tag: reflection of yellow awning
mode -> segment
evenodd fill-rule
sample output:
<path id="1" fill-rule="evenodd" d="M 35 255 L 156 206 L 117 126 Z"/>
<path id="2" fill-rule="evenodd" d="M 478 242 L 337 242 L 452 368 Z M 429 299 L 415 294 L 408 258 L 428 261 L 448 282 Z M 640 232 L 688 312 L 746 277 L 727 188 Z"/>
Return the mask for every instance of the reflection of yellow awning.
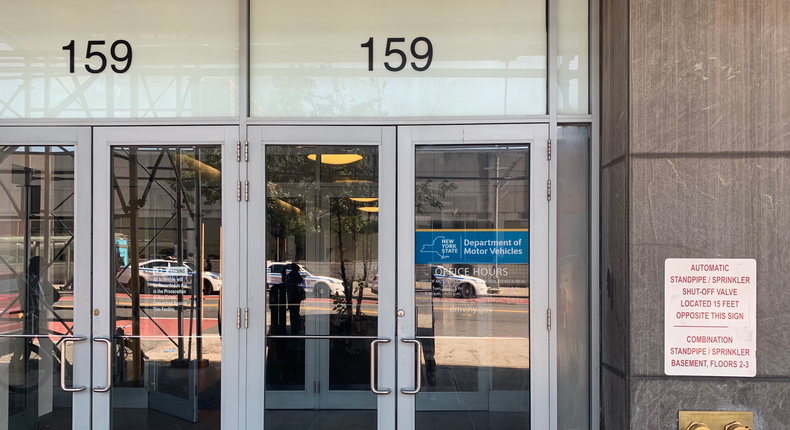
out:
<path id="1" fill-rule="evenodd" d="M 279 206 L 281 206 L 284 210 L 289 211 L 291 211 L 297 214 L 301 213 L 301 209 L 283 200 L 279 199 L 275 199 Z"/>
<path id="2" fill-rule="evenodd" d="M 379 208 L 377 207 L 360 207 L 359 209 L 366 212 L 379 212 Z"/>
<path id="3" fill-rule="evenodd" d="M 358 179 L 335 179 L 334 183 L 372 183 L 374 182 L 370 180 Z"/>
<path id="4" fill-rule="evenodd" d="M 372 198 L 352 197 L 350 200 L 362 203 L 366 203 L 373 202 L 378 200 L 379 199 L 374 197 Z"/>
<path id="5" fill-rule="evenodd" d="M 340 165 L 349 164 L 360 160 L 363 158 L 362 155 L 356 154 L 321 154 L 321 162 L 325 164 L 336 165 Z M 311 160 L 316 161 L 318 155 L 314 154 L 310 154 L 306 157 Z"/>
<path id="6" fill-rule="evenodd" d="M 199 161 L 192 157 L 184 154 L 175 154 L 175 160 L 186 165 L 195 170 L 200 170 L 203 180 L 218 181 L 221 179 L 221 172 L 217 169 L 200 161 Z"/>

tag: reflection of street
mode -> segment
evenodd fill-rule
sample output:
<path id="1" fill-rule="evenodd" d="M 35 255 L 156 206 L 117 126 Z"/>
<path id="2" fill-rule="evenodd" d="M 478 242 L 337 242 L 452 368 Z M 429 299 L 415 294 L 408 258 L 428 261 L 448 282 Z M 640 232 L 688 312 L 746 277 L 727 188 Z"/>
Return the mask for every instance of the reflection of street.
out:
<path id="1" fill-rule="evenodd" d="M 470 299 L 463 299 L 440 297 L 425 299 L 418 297 L 416 301 L 419 327 L 429 326 L 431 304 L 433 305 L 436 321 L 434 336 L 477 337 L 529 337 L 529 298 L 512 298 L 486 297 Z M 333 299 L 306 298 L 301 307 L 303 317 L 310 315 L 329 315 L 338 313 L 333 308 Z M 364 295 L 361 306 L 361 313 L 368 315 L 377 315 L 379 311 L 378 298 L 374 295 Z"/>

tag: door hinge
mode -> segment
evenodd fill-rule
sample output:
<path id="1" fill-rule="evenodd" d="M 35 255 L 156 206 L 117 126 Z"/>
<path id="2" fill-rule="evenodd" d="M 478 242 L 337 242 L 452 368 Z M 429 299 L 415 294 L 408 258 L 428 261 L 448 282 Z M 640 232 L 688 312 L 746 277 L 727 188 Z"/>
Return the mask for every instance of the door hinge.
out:
<path id="1" fill-rule="evenodd" d="M 244 144 L 244 156 L 245 162 L 248 162 L 249 160 L 249 152 L 248 141 L 245 141 Z"/>
<path id="2" fill-rule="evenodd" d="M 237 201 L 240 202 L 241 200 L 241 181 L 237 181 Z"/>
<path id="3" fill-rule="evenodd" d="M 552 156 L 552 143 L 551 139 L 548 139 L 547 146 L 547 160 L 550 161 Z"/>
<path id="4" fill-rule="evenodd" d="M 551 309 L 547 309 L 547 329 L 550 331 L 552 327 L 552 320 Z"/>
<path id="5" fill-rule="evenodd" d="M 245 181 L 245 201 L 248 202 L 249 200 L 249 181 Z"/>
<path id="6" fill-rule="evenodd" d="M 547 182 L 547 201 L 551 201 L 552 193 L 552 186 L 550 178 Z"/>
<path id="7" fill-rule="evenodd" d="M 237 162 L 240 162 L 241 160 L 241 142 L 239 141 L 237 141 Z"/>
<path id="8" fill-rule="evenodd" d="M 241 327 L 241 309 L 239 308 L 237 308 L 237 329 L 240 329 Z"/>
<path id="9" fill-rule="evenodd" d="M 247 329 L 248 327 L 248 308 L 245 307 L 244 314 L 244 328 Z"/>

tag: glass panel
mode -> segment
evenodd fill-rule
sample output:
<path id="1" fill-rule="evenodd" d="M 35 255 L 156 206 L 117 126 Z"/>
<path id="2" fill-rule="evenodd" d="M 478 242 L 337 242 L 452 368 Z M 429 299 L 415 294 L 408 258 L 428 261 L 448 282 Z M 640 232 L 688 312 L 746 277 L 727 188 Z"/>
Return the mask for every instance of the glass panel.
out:
<path id="1" fill-rule="evenodd" d="M 238 78 L 239 2 L 235 0 L 136 0 L 132 2 L 97 0 L 43 0 L 33 3 L 23 0 L 3 0 L 0 21 L 0 118 L 152 118 L 175 117 L 238 117 Z"/>
<path id="2" fill-rule="evenodd" d="M 546 2 L 542 0 L 434 1 L 405 0 L 386 3 L 370 1 L 330 2 L 315 0 L 292 2 L 257 0 L 250 5 L 251 117 L 377 117 L 521 115 L 546 114 L 547 66 Z"/>
<path id="3" fill-rule="evenodd" d="M 113 381 L 113 428 L 127 428 L 131 423 L 137 428 L 161 429 L 163 422 L 178 423 L 179 429 L 220 428 L 221 365 L 220 308 L 222 283 L 221 146 L 195 147 L 116 147 L 112 150 L 114 257 L 115 269 L 111 286 L 115 293 L 114 312 L 116 324 L 114 340 Z"/>
<path id="4" fill-rule="evenodd" d="M 488 145 L 484 146 L 440 146 L 418 147 L 416 151 L 415 252 L 415 302 L 418 308 L 417 337 L 423 345 L 423 386 L 416 399 L 417 429 L 462 428 L 529 429 L 530 350 L 529 345 L 529 146 Z"/>
<path id="5" fill-rule="evenodd" d="M 589 151 L 590 145 L 589 128 L 585 126 L 561 126 L 558 130 L 557 159 L 558 170 L 557 175 L 558 184 L 556 188 L 558 216 L 557 225 L 557 310 L 556 314 L 558 375 L 558 398 L 562 399 L 558 404 L 558 430 L 588 429 L 590 424 L 590 401 L 589 287 L 590 274 L 589 270 L 589 212 L 590 208 L 589 191 Z"/>
<path id="6" fill-rule="evenodd" d="M 267 428 L 286 429 L 308 428 L 312 424 L 328 420 L 325 425 L 346 428 L 362 421 L 376 423 L 376 397 L 370 390 L 370 342 L 378 334 L 378 191 L 379 159 L 377 146 L 266 146 L 267 203 L 266 208 L 267 291 L 266 418 Z M 295 419 L 288 409 L 310 409 Z M 336 410 L 326 414 L 314 411 Z M 311 337 L 326 336 L 325 340 Z"/>
<path id="7" fill-rule="evenodd" d="M 0 338 L 0 422 L 5 422 L 12 429 L 72 428 L 72 395 L 60 388 L 60 364 L 65 359 L 67 384 L 71 386 L 73 373 L 72 344 L 66 349 L 62 337 L 73 335 L 74 270 L 74 148 L 62 146 L 51 147 L 31 146 L 0 146 L 0 265 L 0 334 L 30 336 L 26 338 Z"/>
<path id="8" fill-rule="evenodd" d="M 557 107 L 559 114 L 589 114 L 589 0 L 558 0 L 558 34 L 557 63 L 558 70 Z"/>

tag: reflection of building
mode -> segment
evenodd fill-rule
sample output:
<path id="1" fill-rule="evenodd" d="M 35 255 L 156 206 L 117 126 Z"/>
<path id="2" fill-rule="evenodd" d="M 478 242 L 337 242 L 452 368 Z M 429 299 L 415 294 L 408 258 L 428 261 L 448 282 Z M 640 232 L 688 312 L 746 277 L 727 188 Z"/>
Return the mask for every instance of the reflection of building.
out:
<path id="1" fill-rule="evenodd" d="M 137 233 L 138 249 L 142 250 L 141 261 L 157 258 L 177 258 L 178 249 L 182 250 L 182 259 L 194 263 L 200 259 L 199 252 L 216 264 L 215 272 L 219 270 L 221 222 L 221 190 L 217 177 L 210 177 L 201 190 L 200 220 L 204 237 L 203 250 L 197 249 L 195 218 L 197 191 L 195 187 L 195 166 L 190 162 L 181 161 L 194 157 L 194 151 L 173 151 L 175 155 L 169 153 L 157 162 L 164 150 L 159 148 L 139 149 L 137 174 L 139 207 L 137 211 Z M 129 165 L 118 158 L 114 166 L 114 175 L 120 179 L 114 193 L 116 220 L 116 246 L 124 264 L 130 263 L 127 254 L 130 245 L 128 241 L 130 236 L 128 215 L 129 183 Z M 179 187 L 178 172 L 184 177 L 180 180 L 185 189 L 181 212 L 177 211 L 177 198 Z M 177 213 L 181 214 L 183 227 L 180 235 L 182 242 L 178 243 L 179 234 Z M 203 150 L 203 157 L 211 156 L 205 152 L 210 150 Z M 178 173 L 173 168 L 173 163 L 177 163 Z M 123 157 L 123 151 L 117 155 Z"/>
<path id="2" fill-rule="evenodd" d="M 74 173 L 72 148 L 23 147 L 5 147 L 0 157 L 0 185 L 4 198 L 0 199 L 0 254 L 6 261 L 0 265 L 0 272 L 7 273 L 12 272 L 25 273 L 26 263 L 32 256 L 41 255 L 46 263 L 51 263 L 51 269 L 42 274 L 45 280 L 59 286 L 71 287 L 70 281 L 73 277 L 71 265 L 75 256 L 72 244 L 73 224 L 73 181 Z"/>

